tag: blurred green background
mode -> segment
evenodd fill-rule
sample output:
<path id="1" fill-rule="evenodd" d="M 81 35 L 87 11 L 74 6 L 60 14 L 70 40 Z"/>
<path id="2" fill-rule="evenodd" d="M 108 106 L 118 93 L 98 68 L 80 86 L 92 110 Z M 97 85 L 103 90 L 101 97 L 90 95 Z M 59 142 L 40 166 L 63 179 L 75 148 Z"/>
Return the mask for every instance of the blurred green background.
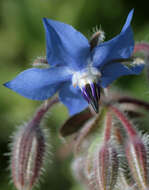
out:
<path id="1" fill-rule="evenodd" d="M 132 24 L 136 41 L 149 41 L 149 14 L 148 7 L 145 0 L 140 1 L 134 0 L 0 0 L 0 85 L 0 156 L 0 190 L 9 190 L 14 189 L 13 185 L 9 183 L 10 179 L 10 173 L 7 169 L 9 164 L 9 157 L 4 154 L 9 152 L 8 145 L 10 141 L 10 137 L 15 130 L 16 126 L 20 125 L 25 121 L 29 120 L 40 103 L 41 102 L 32 101 L 18 95 L 2 86 L 3 83 L 13 78 L 21 71 L 30 67 L 34 59 L 38 56 L 45 56 L 45 40 L 44 31 L 42 23 L 42 18 L 45 17 L 58 20 L 72 25 L 88 37 L 92 34 L 92 30 L 95 26 L 102 27 L 106 34 L 106 40 L 119 33 L 131 8 L 135 8 L 135 12 Z M 72 158 L 65 159 L 57 149 L 60 149 L 62 140 L 60 139 L 58 134 L 60 126 L 68 116 L 66 108 L 62 105 L 59 105 L 52 109 L 46 123 L 46 127 L 50 129 L 50 144 L 53 146 L 51 150 L 53 154 L 52 158 L 48 159 L 53 161 L 47 168 L 39 189 L 46 190 L 77 190 L 81 189 L 75 182 L 72 177 L 69 167 L 69 160 Z M 145 76 L 143 74 L 140 76 L 135 76 L 120 78 L 115 84 L 123 90 L 129 91 L 133 95 L 142 99 L 148 100 L 149 94 L 149 83 L 145 80 Z"/>

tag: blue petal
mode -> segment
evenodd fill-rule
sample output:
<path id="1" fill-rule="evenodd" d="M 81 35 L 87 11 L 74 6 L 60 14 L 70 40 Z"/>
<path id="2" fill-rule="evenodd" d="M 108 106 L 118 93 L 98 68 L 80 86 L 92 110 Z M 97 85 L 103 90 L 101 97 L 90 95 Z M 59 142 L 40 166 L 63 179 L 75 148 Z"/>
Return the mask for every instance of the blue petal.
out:
<path id="1" fill-rule="evenodd" d="M 43 69 L 36 68 L 32 68 L 20 73 L 15 79 L 4 84 L 7 87 L 18 93 L 23 96 L 30 99 L 37 100 L 44 100 L 50 97 L 55 94 L 57 90 L 61 87 L 61 83 L 62 83 L 65 81 L 70 80 L 70 75 L 67 71 L 65 67 L 57 67 L 53 68 Z"/>
<path id="2" fill-rule="evenodd" d="M 66 105 L 69 111 L 70 115 L 73 115 L 79 112 L 80 112 L 85 109 L 88 105 L 87 100 L 86 102 L 82 95 L 80 89 L 76 87 L 76 88 L 73 87 L 71 83 L 67 82 L 67 84 L 66 82 L 60 90 L 59 95 L 59 97 L 60 99 L 63 104 Z"/>
<path id="3" fill-rule="evenodd" d="M 133 17 L 134 9 L 132 9 L 129 13 L 127 17 L 126 21 L 122 29 L 122 32 L 125 32 L 131 23 L 132 17 Z"/>
<path id="4" fill-rule="evenodd" d="M 44 18 L 43 21 L 46 33 L 47 54 L 47 59 L 49 64 L 52 65 L 56 65 L 60 64 L 61 65 L 66 65 L 70 67 L 78 70 L 79 69 L 84 68 L 87 63 L 87 59 L 89 55 L 89 49 L 90 47 L 88 41 L 81 33 L 76 30 L 71 26 L 60 22 Z"/>
<path id="5" fill-rule="evenodd" d="M 120 63 L 110 63 L 112 64 L 108 64 L 104 66 L 102 72 L 101 70 L 102 75 L 101 80 L 101 86 L 104 88 L 108 86 L 110 84 L 115 80 L 120 77 L 126 75 L 136 75 L 140 74 L 140 73 L 143 69 L 144 68 L 144 64 L 137 65 L 130 68 L 127 68 L 129 67 L 123 65 Z"/>
<path id="6" fill-rule="evenodd" d="M 121 32 L 121 33 L 109 41 L 106 42 L 101 44 L 94 49 L 93 54 L 93 64 L 94 66 L 99 68 L 99 69 L 107 63 L 111 61 L 112 60 L 119 59 L 123 58 L 121 59 L 129 58 L 132 54 L 134 47 L 133 33 L 130 25 L 131 23 L 132 18 L 133 14 L 133 10 L 132 9 L 128 16 Z"/>

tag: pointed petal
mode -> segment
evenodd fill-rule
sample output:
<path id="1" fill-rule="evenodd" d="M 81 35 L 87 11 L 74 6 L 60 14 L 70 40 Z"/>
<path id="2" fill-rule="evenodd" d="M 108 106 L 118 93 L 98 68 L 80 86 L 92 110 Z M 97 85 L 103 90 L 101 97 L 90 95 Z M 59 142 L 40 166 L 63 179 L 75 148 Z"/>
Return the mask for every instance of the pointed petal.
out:
<path id="1" fill-rule="evenodd" d="M 111 63 L 109 64 L 108 64 L 103 67 L 101 81 L 101 86 L 104 88 L 108 86 L 110 84 L 115 80 L 120 77 L 126 75 L 136 75 L 140 74 L 140 73 L 143 69 L 144 68 L 144 64 L 137 65 L 130 68 L 127 68 L 129 67 L 123 65 L 120 63 Z"/>
<path id="2" fill-rule="evenodd" d="M 132 18 L 134 13 L 134 9 L 132 9 L 129 13 L 127 17 L 126 21 L 122 29 L 122 32 L 125 32 L 130 25 L 131 23 Z"/>
<path id="3" fill-rule="evenodd" d="M 67 65 L 73 68 L 78 69 L 85 67 L 87 63 L 87 58 L 89 55 L 89 45 L 88 41 L 81 33 L 76 30 L 71 26 L 60 22 L 44 18 L 43 21 L 46 33 L 47 53 L 47 59 L 49 64 L 52 65 L 56 65 L 58 64 L 63 65 Z"/>
<path id="4" fill-rule="evenodd" d="M 60 90 L 59 95 L 61 102 L 65 105 L 66 105 L 69 111 L 70 115 L 73 115 L 79 112 L 80 112 L 88 106 L 87 100 L 86 102 L 82 95 L 80 89 L 76 88 L 78 87 L 74 88 L 71 84 L 71 83 L 68 82 L 63 85 L 63 86 Z"/>
<path id="5" fill-rule="evenodd" d="M 13 80 L 6 83 L 4 85 L 9 88 L 23 96 L 30 99 L 37 100 L 44 100 L 50 97 L 56 93 L 56 92 L 60 87 L 62 82 L 69 80 L 71 76 L 70 75 L 66 69 L 65 67 L 54 67 L 56 68 L 41 69 L 37 68 L 33 68 L 26 70 L 23 72 L 22 72 L 15 78 Z"/>
<path id="6" fill-rule="evenodd" d="M 94 66 L 99 68 L 99 69 L 107 63 L 111 61 L 112 60 L 129 58 L 132 54 L 134 47 L 133 33 L 130 25 L 131 23 L 132 18 L 133 14 L 133 10 L 132 9 L 128 16 L 121 32 L 121 33 L 112 39 L 96 47 L 93 52 L 93 62 Z"/>

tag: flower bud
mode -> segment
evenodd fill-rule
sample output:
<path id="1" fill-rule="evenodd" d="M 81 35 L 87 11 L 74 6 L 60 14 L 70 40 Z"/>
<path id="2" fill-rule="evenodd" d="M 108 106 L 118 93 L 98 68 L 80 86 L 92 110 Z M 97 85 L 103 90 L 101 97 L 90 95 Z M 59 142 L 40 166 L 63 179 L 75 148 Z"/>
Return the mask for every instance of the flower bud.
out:
<path id="1" fill-rule="evenodd" d="M 140 190 L 145 190 L 149 189 L 148 178 L 147 158 L 147 153 L 146 148 L 144 144 L 140 138 L 138 137 L 133 137 L 135 138 L 131 138 L 127 144 L 126 149 L 126 155 L 131 172 L 133 177 L 135 181 L 135 182 Z"/>
<path id="2" fill-rule="evenodd" d="M 11 166 L 12 178 L 15 185 L 18 190 L 31 190 L 37 181 L 41 172 L 45 155 L 45 147 L 46 149 L 44 133 L 37 123 L 35 122 L 30 122 L 30 123 L 20 128 L 19 130 L 14 137 L 14 141 L 12 145 L 11 164 Z"/>
<path id="3" fill-rule="evenodd" d="M 97 189 L 104 190 L 113 190 L 117 181 L 118 172 L 119 162 L 117 153 L 115 149 L 116 148 L 114 148 L 108 144 L 104 144 L 96 153 L 94 163 L 94 172 L 96 183 Z"/>
<path id="4" fill-rule="evenodd" d="M 40 108 L 39 108 L 30 122 L 19 128 L 17 132 L 14 136 L 12 144 L 11 159 L 11 168 L 12 178 L 15 185 L 18 190 L 31 190 L 32 188 L 36 183 L 41 173 L 44 162 L 46 155 L 46 149 L 47 145 L 45 135 L 46 134 L 42 128 L 40 126 L 41 123 L 44 118 L 45 115 L 50 108 L 54 105 L 59 102 L 58 98 L 57 97 L 53 97 L 47 101 L 42 104 Z"/>

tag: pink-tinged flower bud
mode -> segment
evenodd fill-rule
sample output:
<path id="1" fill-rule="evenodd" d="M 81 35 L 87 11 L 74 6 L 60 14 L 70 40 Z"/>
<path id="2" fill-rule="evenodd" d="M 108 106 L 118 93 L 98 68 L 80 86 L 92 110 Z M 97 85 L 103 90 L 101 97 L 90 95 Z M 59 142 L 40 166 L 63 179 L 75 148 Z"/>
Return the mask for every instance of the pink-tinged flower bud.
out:
<path id="1" fill-rule="evenodd" d="M 45 156 L 45 139 L 44 134 L 42 130 L 37 124 L 38 123 L 30 122 L 30 123 L 20 128 L 16 135 L 15 134 L 14 141 L 12 146 L 11 165 L 12 178 L 15 185 L 18 190 L 31 190 L 37 181 L 41 172 L 42 167 Z"/>
<path id="2" fill-rule="evenodd" d="M 47 145 L 44 131 L 40 126 L 42 120 L 47 112 L 54 104 L 58 103 L 58 97 L 54 97 L 43 103 L 41 107 L 38 109 L 33 118 L 30 122 L 19 128 L 13 139 L 11 155 L 11 168 L 12 178 L 15 185 L 18 190 L 31 190 L 32 188 L 36 183 L 41 173 L 44 162 L 46 155 L 46 147 Z"/>
<path id="3" fill-rule="evenodd" d="M 117 153 L 115 149 L 116 148 L 114 148 L 108 144 L 104 144 L 96 153 L 94 163 L 94 175 L 96 183 L 97 189 L 104 190 L 113 190 L 117 181 L 118 174 L 119 162 Z"/>
<path id="4" fill-rule="evenodd" d="M 16 135 L 15 135 L 12 149 L 11 162 L 12 177 L 15 185 L 18 190 L 31 190 L 33 186 L 36 182 L 40 174 L 45 154 L 45 139 L 43 131 L 40 128 L 36 123 L 30 122 L 30 123 L 20 128 Z"/>
<path id="5" fill-rule="evenodd" d="M 145 190 L 149 189 L 148 176 L 147 159 L 147 151 L 145 146 L 140 137 L 134 137 L 129 140 L 126 146 L 126 155 L 132 176 L 134 178 L 135 182 L 140 190 Z"/>

